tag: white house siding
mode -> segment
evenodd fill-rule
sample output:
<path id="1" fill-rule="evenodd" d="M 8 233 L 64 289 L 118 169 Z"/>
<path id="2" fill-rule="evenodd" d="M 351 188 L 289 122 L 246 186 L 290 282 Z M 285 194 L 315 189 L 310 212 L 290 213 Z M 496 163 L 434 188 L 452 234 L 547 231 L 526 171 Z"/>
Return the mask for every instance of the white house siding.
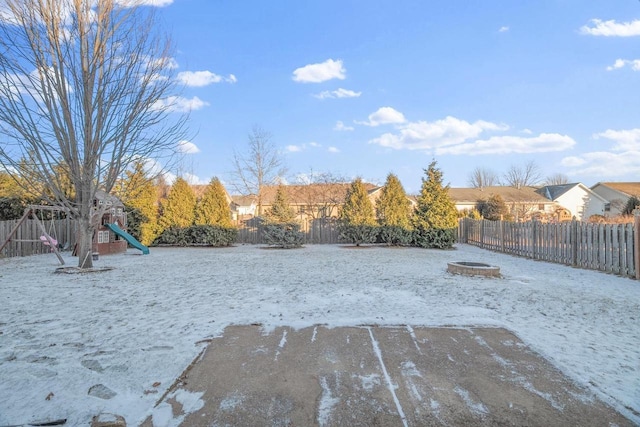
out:
<path id="1" fill-rule="evenodd" d="M 607 216 L 611 216 L 611 217 L 620 215 L 626 204 L 629 197 L 620 192 L 605 185 L 598 184 L 592 188 L 592 191 L 607 200 L 610 204 L 610 210 L 604 214 Z"/>
<path id="2" fill-rule="evenodd" d="M 593 215 L 604 215 L 606 200 L 591 192 L 581 186 L 575 186 L 570 190 L 558 197 L 556 200 L 561 206 L 569 210 L 576 219 L 586 221 Z"/>

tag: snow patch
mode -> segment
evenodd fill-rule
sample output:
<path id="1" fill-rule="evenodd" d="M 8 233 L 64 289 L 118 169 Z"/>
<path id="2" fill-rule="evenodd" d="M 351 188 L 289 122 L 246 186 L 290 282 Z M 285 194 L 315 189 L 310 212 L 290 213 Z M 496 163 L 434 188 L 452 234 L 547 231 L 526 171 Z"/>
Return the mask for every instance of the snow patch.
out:
<path id="1" fill-rule="evenodd" d="M 329 423 L 333 409 L 339 402 L 341 400 L 338 398 L 333 396 L 331 390 L 328 385 L 326 377 L 320 377 L 320 384 L 322 389 L 322 393 L 318 409 L 318 415 L 317 420 L 320 427 L 330 425 Z"/>
<path id="2" fill-rule="evenodd" d="M 379 345 L 373 334 L 372 328 L 367 327 L 370 337 L 372 344 L 373 349 L 378 359 L 386 381 L 388 389 L 392 395 L 395 404 L 399 415 L 402 421 L 404 427 L 408 426 L 406 417 L 396 393 L 395 390 L 397 386 L 393 384 L 386 368 Z"/>
<path id="3" fill-rule="evenodd" d="M 481 402 L 477 402 L 473 400 L 469 392 L 459 386 L 455 386 L 454 390 L 462 399 L 471 412 L 475 414 L 480 416 L 487 415 L 489 412 L 485 405 Z"/>

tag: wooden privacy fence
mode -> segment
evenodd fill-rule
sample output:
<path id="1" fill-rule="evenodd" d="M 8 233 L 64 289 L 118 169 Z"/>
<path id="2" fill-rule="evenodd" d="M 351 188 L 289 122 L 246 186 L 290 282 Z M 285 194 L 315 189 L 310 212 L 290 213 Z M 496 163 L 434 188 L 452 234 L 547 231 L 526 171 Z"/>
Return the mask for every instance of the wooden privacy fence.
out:
<path id="1" fill-rule="evenodd" d="M 40 237 L 43 233 L 36 220 L 30 219 L 24 221 L 12 237 L 12 239 L 2 251 L 0 256 L 11 257 L 49 253 L 52 249 L 40 241 Z M 76 241 L 76 237 L 75 222 L 68 219 L 60 219 L 56 220 L 45 220 L 44 224 L 48 234 L 55 239 L 64 250 L 68 250 L 72 249 Z M 0 221 L 0 245 L 2 244 L 13 229 L 18 224 L 19 220 L 10 220 L 8 221 Z M 37 240 L 34 242 L 25 242 L 20 240 Z"/>
<path id="2" fill-rule="evenodd" d="M 339 243 L 339 233 L 337 227 L 337 220 L 334 218 L 322 218 L 318 219 L 309 219 L 300 221 L 301 228 L 300 230 L 304 236 L 304 242 L 308 244 L 334 244 Z M 263 244 L 262 231 L 263 227 L 261 223 L 255 219 L 244 221 L 238 224 L 238 237 L 237 242 L 247 244 Z"/>
<path id="3" fill-rule="evenodd" d="M 563 264 L 587 269 L 598 270 L 619 275 L 640 279 L 639 265 L 640 245 L 638 233 L 640 216 L 635 216 L 635 224 L 595 224 L 576 221 L 557 223 L 526 222 L 520 223 L 501 221 L 475 220 L 467 218 L 460 219 L 458 234 L 459 241 L 491 250 L 538 260 Z"/>

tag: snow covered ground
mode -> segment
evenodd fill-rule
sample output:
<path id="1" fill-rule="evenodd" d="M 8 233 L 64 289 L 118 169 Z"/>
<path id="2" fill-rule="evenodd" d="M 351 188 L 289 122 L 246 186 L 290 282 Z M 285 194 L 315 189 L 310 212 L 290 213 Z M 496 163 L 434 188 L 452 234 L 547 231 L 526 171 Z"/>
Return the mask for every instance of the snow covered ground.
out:
<path id="1" fill-rule="evenodd" d="M 101 257 L 96 266 L 113 266 L 114 270 L 88 274 L 52 274 L 59 265 L 53 254 L 0 260 L 0 426 L 67 417 L 67 425 L 84 425 L 99 412 L 116 413 L 125 417 L 129 425 L 136 425 L 152 413 L 153 405 L 207 343 L 205 339 L 221 335 L 226 325 L 260 323 L 267 329 L 282 325 L 304 327 L 319 324 L 338 326 L 371 324 L 388 325 L 455 325 L 500 326 L 509 329 L 578 383 L 584 385 L 640 425 L 640 283 L 631 279 L 503 255 L 460 244 L 453 251 L 376 247 L 357 249 L 331 245 L 312 245 L 296 250 L 268 250 L 256 245 L 227 248 L 152 248 L 150 255 L 141 256 L 132 250 L 126 254 Z M 500 266 L 503 279 L 455 276 L 445 271 L 449 261 L 475 261 Z M 67 265 L 75 266 L 78 260 L 66 254 Z"/>

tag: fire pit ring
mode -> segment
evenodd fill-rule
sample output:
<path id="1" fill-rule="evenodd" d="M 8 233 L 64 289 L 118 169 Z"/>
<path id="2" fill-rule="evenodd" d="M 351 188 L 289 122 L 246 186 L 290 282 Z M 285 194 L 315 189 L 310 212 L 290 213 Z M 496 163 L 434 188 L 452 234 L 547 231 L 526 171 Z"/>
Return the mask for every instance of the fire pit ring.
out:
<path id="1" fill-rule="evenodd" d="M 484 263 L 460 261 L 458 262 L 449 262 L 447 269 L 451 274 L 459 274 L 471 276 L 500 277 L 500 268 L 496 266 L 492 266 Z"/>

